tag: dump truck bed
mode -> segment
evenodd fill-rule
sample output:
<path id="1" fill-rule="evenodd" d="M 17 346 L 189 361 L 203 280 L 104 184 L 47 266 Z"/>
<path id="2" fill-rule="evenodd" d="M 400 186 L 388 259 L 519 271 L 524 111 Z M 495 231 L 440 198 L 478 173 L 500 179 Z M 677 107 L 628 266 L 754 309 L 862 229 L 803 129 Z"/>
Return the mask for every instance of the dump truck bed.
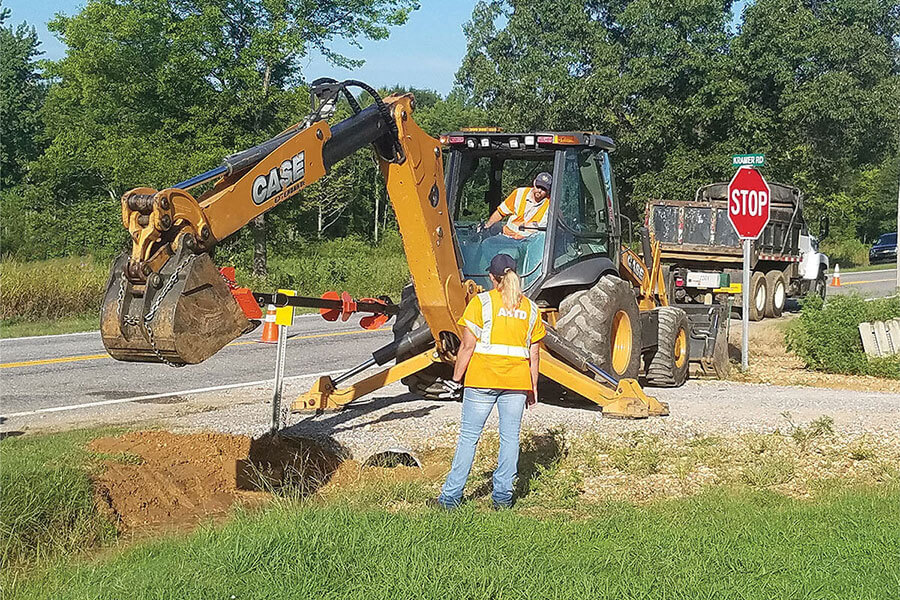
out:
<path id="1" fill-rule="evenodd" d="M 699 189 L 694 200 L 687 201 L 657 200 L 651 201 L 647 207 L 647 224 L 656 240 L 661 241 L 664 258 L 702 261 L 715 263 L 740 261 L 742 254 L 740 241 L 728 218 L 727 193 L 728 183 L 716 183 Z M 799 189 L 773 182 L 771 189 L 770 220 L 760 236 L 753 244 L 753 254 L 769 257 L 797 258 L 800 254 L 799 241 L 802 228 L 804 224 L 802 213 L 802 198 Z"/>

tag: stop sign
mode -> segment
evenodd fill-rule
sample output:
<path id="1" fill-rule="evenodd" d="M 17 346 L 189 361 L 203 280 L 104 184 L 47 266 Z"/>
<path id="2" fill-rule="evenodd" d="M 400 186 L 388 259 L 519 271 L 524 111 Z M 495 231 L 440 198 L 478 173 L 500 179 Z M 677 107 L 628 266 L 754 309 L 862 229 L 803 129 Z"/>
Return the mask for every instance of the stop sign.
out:
<path id="1" fill-rule="evenodd" d="M 754 168 L 747 166 L 741 166 L 733 177 L 728 187 L 728 213 L 729 219 L 740 238 L 756 239 L 768 223 L 770 214 L 770 188 L 760 173 Z"/>

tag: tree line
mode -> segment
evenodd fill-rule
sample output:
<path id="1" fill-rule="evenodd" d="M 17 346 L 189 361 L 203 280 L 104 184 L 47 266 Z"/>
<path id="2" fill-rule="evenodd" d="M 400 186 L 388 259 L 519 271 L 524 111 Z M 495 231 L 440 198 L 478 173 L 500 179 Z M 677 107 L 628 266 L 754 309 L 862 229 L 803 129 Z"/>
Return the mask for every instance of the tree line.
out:
<path id="1" fill-rule="evenodd" d="M 832 236 L 867 239 L 894 228 L 900 125 L 900 6 L 893 0 L 755 0 L 737 23 L 729 0 L 481 0 L 464 28 L 468 48 L 449 95 L 399 87 L 388 91 L 413 91 L 417 99 L 417 119 L 432 136 L 464 126 L 497 125 L 507 129 L 583 129 L 599 131 L 616 139 L 616 178 L 631 213 L 641 215 L 647 198 L 688 198 L 699 185 L 730 178 L 732 153 L 764 152 L 768 179 L 797 185 L 806 192 L 810 220 L 829 214 Z M 354 61 L 331 50 L 333 40 L 383 39 L 418 7 L 416 0 L 319 0 L 315 2 L 272 2 L 265 0 L 89 0 L 75 16 L 57 16 L 48 26 L 68 47 L 60 61 L 43 60 L 34 28 L 10 22 L 9 10 L 0 8 L 0 108 L 2 112 L 2 253 L 24 258 L 119 251 L 124 241 L 119 208 L 120 194 L 135 186 L 166 187 L 219 164 L 222 158 L 277 134 L 309 111 L 307 81 L 324 73 L 304 74 L 301 60 L 315 49 L 338 66 L 353 67 Z M 237 260 L 249 261 L 256 247 L 257 269 L 264 269 L 265 250 L 289 254 L 300 240 L 351 235 L 374 239 L 394 221 L 372 156 L 357 153 L 296 199 L 277 208 L 223 246 Z"/>

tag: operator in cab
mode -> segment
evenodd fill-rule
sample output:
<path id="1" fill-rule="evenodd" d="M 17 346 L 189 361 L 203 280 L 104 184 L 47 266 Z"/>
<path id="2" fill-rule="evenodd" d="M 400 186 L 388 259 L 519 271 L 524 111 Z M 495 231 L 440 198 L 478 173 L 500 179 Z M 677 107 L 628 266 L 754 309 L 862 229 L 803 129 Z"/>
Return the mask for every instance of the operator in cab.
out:
<path id="1" fill-rule="evenodd" d="M 541 172 L 536 176 L 532 187 L 522 187 L 514 189 L 495 211 L 484 225 L 484 229 L 488 229 L 503 219 L 508 217 L 507 221 L 502 230 L 503 235 L 515 239 L 523 239 L 535 233 L 535 229 L 528 229 L 528 227 L 546 227 L 550 193 L 552 182 L 552 176 L 546 172 Z"/>
<path id="2" fill-rule="evenodd" d="M 436 503 L 444 508 L 451 509 L 461 505 L 465 483 L 471 470 L 478 441 L 494 405 L 498 407 L 500 444 L 497 468 L 494 472 L 492 498 L 495 509 L 512 507 L 514 479 L 517 473 L 521 421 L 525 407 L 536 405 L 539 367 L 539 341 L 547 334 L 537 304 L 523 295 L 515 261 L 510 255 L 500 253 L 492 258 L 488 271 L 493 288 L 472 298 L 458 323 L 463 327 L 462 343 L 458 353 L 452 380 L 445 384 L 457 393 L 465 377 L 459 438 L 451 468 Z"/>

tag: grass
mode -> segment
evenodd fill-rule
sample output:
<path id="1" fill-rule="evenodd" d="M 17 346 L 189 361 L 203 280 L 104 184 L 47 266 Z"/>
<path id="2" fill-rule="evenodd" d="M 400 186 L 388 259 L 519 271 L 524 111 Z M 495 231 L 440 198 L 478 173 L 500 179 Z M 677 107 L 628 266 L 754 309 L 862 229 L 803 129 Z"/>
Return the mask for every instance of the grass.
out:
<path id="1" fill-rule="evenodd" d="M 78 316 L 69 316 L 56 319 L 49 319 L 27 320 L 19 318 L 3 319 L 0 323 L 0 338 L 11 338 L 72 333 L 95 330 L 99 328 L 99 315 L 92 312 Z"/>
<path id="2" fill-rule="evenodd" d="M 520 462 L 519 501 L 513 511 L 489 511 L 489 484 L 498 442 L 495 431 L 483 438 L 467 490 L 471 501 L 452 514 L 426 507 L 426 500 L 435 496 L 453 452 L 443 447 L 423 453 L 424 469 L 364 468 L 350 460 L 341 465 L 326 485 L 312 496 L 284 491 L 263 509 L 236 509 L 230 522 L 152 539 L 141 536 L 95 557 L 85 553 L 115 539 L 111 524 L 94 510 L 89 474 L 101 459 L 140 465 L 141 459 L 128 451 L 111 454 L 90 453 L 84 444 L 107 433 L 95 430 L 5 439 L 0 444 L 3 465 L 1 507 L 4 547 L 1 583 L 5 598 L 425 598 L 592 598 L 596 597 L 747 598 L 885 598 L 897 587 L 900 565 L 882 558 L 900 553 L 900 446 L 876 435 L 842 439 L 827 416 L 804 424 L 786 414 L 783 432 L 670 439 L 640 432 L 575 435 L 563 429 L 524 433 Z"/>
<path id="3" fill-rule="evenodd" d="M 841 266 L 841 273 L 848 273 L 864 271 L 871 271 L 894 270 L 896 269 L 896 263 L 892 262 L 882 263 L 850 267 L 846 267 Z M 831 264 L 831 270 L 833 271 L 835 263 L 832 259 Z"/>
<path id="4" fill-rule="evenodd" d="M 91 313 L 97 314 L 108 275 L 109 268 L 90 257 L 73 257 L 31 262 L 23 262 L 15 260 L 4 260 L 0 269 L 0 319 L 7 320 L 31 321 L 52 320 Z"/>
<path id="5" fill-rule="evenodd" d="M 621 503 L 606 503 L 585 519 L 573 519 L 561 514 L 535 517 L 512 511 L 497 513 L 466 507 L 452 514 L 433 509 L 397 513 L 308 504 L 285 504 L 254 514 L 244 513 L 222 528 L 207 527 L 191 535 L 139 544 L 120 554 L 87 563 L 56 565 L 35 578 L 17 582 L 7 597 L 75 599 L 84 598 L 364 598 L 368 600 L 404 598 L 765 598 L 803 597 L 872 599 L 894 597 L 900 572 L 898 562 L 883 558 L 900 554 L 900 493 L 896 490 L 842 491 L 810 504 L 763 492 L 711 492 L 694 498 L 639 507 Z"/>
<path id="6" fill-rule="evenodd" d="M 0 563 L 5 571 L 46 561 L 58 556 L 72 554 L 113 539 L 115 532 L 113 525 L 95 509 L 90 472 L 96 464 L 84 445 L 105 432 L 96 430 L 78 430 L 54 435 L 8 437 L 0 442 L 0 541 Z"/>

